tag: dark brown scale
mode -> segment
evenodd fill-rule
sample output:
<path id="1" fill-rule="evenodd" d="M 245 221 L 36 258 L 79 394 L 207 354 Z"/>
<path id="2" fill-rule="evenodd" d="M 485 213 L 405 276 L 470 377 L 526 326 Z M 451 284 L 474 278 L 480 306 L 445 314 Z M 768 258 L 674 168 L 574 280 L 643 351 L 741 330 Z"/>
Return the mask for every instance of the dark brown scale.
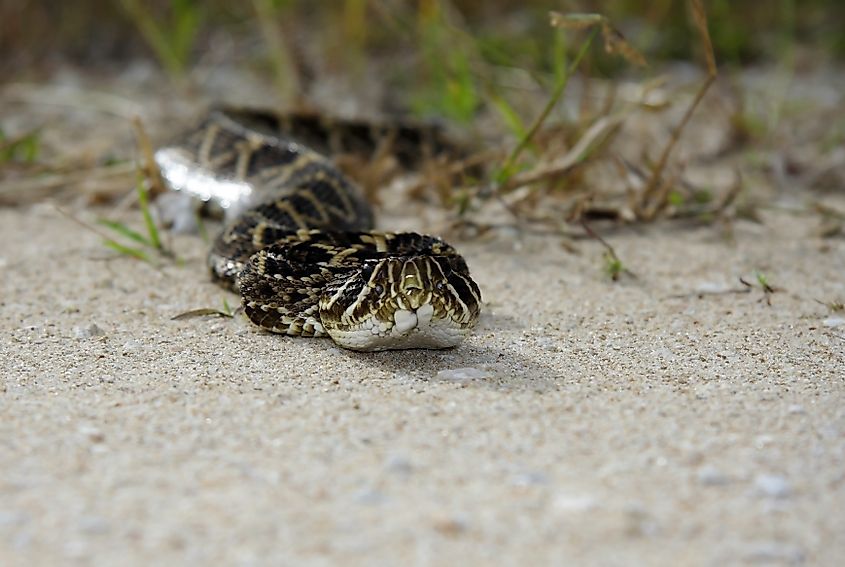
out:
<path id="1" fill-rule="evenodd" d="M 322 155 L 354 155 L 367 160 L 385 140 L 391 140 L 391 151 L 404 169 L 417 169 L 423 160 L 446 154 L 452 157 L 459 156 L 464 153 L 460 147 L 447 137 L 442 127 L 436 124 L 409 121 L 382 123 L 366 120 L 359 120 L 330 117 L 320 113 L 302 111 L 281 115 L 257 110 L 228 108 L 215 111 L 234 123 L 242 124 L 242 131 L 256 132 L 266 137 L 281 140 L 294 140 Z"/>

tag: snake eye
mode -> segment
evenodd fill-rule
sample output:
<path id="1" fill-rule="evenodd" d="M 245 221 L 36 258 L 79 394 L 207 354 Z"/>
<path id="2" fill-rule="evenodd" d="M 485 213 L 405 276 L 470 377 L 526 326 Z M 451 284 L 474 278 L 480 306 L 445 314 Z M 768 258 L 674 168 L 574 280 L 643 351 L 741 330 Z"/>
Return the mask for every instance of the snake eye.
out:
<path id="1" fill-rule="evenodd" d="M 376 284 L 373 288 L 373 290 L 375 293 L 380 295 L 381 294 L 384 292 L 384 289 L 382 285 L 380 284 Z"/>
<path id="2" fill-rule="evenodd" d="M 446 285 L 441 281 L 438 281 L 435 286 L 437 290 L 438 291 L 442 292 L 446 289 Z"/>

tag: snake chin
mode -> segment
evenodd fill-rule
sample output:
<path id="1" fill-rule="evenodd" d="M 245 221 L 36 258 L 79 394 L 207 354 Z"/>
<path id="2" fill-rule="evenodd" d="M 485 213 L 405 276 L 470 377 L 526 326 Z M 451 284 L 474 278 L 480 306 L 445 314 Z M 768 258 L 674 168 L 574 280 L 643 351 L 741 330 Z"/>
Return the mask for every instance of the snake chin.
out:
<path id="1" fill-rule="evenodd" d="M 347 326 L 327 324 L 325 330 L 337 344 L 348 349 L 360 351 L 377 351 L 401 349 L 443 349 L 458 346 L 470 332 L 472 326 L 464 325 L 452 318 L 435 316 L 436 311 L 432 303 L 425 303 L 414 309 L 397 309 L 390 320 L 383 320 L 374 315 L 355 325 Z"/>

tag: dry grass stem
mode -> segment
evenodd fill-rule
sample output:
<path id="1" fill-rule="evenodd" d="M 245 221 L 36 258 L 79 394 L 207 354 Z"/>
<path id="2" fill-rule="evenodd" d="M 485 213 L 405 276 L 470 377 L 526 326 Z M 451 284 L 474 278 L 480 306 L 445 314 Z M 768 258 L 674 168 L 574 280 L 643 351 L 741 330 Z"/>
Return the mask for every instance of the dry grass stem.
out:
<path id="1" fill-rule="evenodd" d="M 693 22 L 699 32 L 704 51 L 708 76 L 697 92 L 693 100 L 681 120 L 672 131 L 670 138 L 653 169 L 648 182 L 643 192 L 641 202 L 635 211 L 640 220 L 651 221 L 664 207 L 672 185 L 661 180 L 670 155 L 678 141 L 684 129 L 704 96 L 716 78 L 717 74 L 713 49 L 709 34 L 705 12 L 700 0 L 690 0 L 690 5 L 693 15 Z"/>

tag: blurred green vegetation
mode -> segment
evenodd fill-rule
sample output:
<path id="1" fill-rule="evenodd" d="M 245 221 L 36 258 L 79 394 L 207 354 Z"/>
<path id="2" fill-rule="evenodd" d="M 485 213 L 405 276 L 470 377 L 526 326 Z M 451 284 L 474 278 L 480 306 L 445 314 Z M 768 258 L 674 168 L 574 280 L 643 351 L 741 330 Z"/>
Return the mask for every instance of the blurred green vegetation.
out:
<path id="1" fill-rule="evenodd" d="M 174 81 L 180 81 L 209 53 L 219 53 L 222 45 L 246 49 L 237 59 L 273 73 L 275 82 L 300 89 L 309 69 L 300 61 L 303 41 L 319 45 L 328 70 L 358 76 L 374 60 L 384 64 L 389 56 L 405 57 L 401 66 L 382 66 L 386 83 L 412 88 L 411 107 L 421 114 L 436 112 L 460 121 L 469 119 L 483 99 L 490 100 L 489 81 L 482 68 L 516 68 L 527 71 L 551 90 L 567 60 L 578 51 L 581 41 L 566 39 L 548 24 L 548 11 L 604 13 L 654 67 L 674 60 L 697 60 L 700 46 L 693 38 L 686 2 L 678 0 L 618 1 L 419 0 L 411 2 L 376 0 L 254 0 L 236 3 L 219 0 L 0 0 L 0 70 L 7 81 L 23 75 L 38 76 L 66 63 L 107 71 L 137 57 L 154 58 Z M 841 60 L 845 54 L 845 3 L 838 0 L 770 0 L 709 0 L 706 4 L 717 61 L 721 67 L 765 63 L 792 65 L 798 45 L 820 55 L 813 60 Z M 590 74 L 612 76 L 630 68 L 622 59 L 605 55 L 598 41 L 587 60 Z"/>

